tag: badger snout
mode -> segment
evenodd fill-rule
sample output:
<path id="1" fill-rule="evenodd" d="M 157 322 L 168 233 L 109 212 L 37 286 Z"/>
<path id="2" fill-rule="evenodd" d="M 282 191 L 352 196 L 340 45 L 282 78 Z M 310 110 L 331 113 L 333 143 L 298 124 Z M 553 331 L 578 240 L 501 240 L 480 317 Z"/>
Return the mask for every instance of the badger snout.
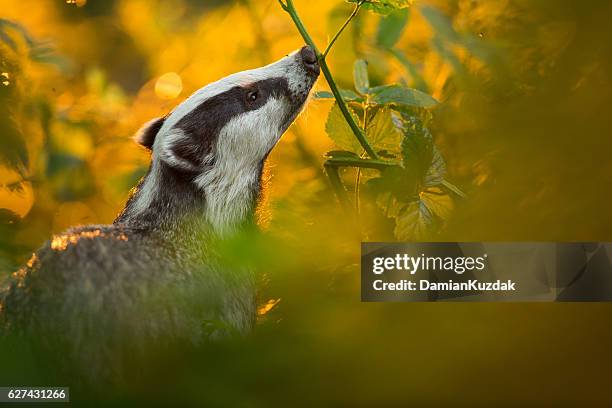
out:
<path id="1" fill-rule="evenodd" d="M 320 69 L 315 51 L 309 46 L 305 46 L 300 50 L 299 54 L 305 67 L 308 72 L 316 77 L 320 74 Z"/>

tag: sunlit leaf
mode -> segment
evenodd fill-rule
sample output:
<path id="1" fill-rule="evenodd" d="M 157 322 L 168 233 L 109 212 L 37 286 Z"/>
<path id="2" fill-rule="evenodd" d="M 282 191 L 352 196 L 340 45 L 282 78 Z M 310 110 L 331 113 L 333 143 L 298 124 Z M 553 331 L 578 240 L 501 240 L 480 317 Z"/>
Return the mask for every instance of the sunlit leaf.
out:
<path id="1" fill-rule="evenodd" d="M 438 226 L 448 218 L 453 208 L 452 200 L 445 190 L 443 185 L 446 172 L 446 166 L 442 156 L 434 144 L 433 139 L 423 120 L 417 115 L 403 111 L 399 117 L 391 118 L 393 126 L 401 128 L 403 135 L 400 145 L 401 149 L 402 166 L 388 168 L 381 172 L 382 176 L 368 181 L 369 187 L 377 196 L 376 202 L 386 217 L 395 218 L 395 237 L 400 240 L 416 240 L 423 239 L 436 230 Z"/>
<path id="2" fill-rule="evenodd" d="M 424 180 L 432 163 L 434 152 L 433 140 L 429 131 L 418 118 L 404 115 L 403 129 L 404 133 L 404 137 L 401 143 L 403 165 L 410 177 L 415 179 L 420 184 L 424 184 Z"/>
<path id="3" fill-rule="evenodd" d="M 411 241 L 416 240 L 422 240 L 428 236 L 429 229 L 433 222 L 432 214 L 425 204 L 421 201 L 415 201 L 405 206 L 401 209 L 396 217 L 396 223 L 394 231 L 395 238 L 399 240 Z"/>
<path id="4" fill-rule="evenodd" d="M 409 15 L 409 9 L 405 8 L 394 11 L 388 15 L 382 17 L 379 23 L 376 38 L 376 43 L 379 47 L 386 48 L 392 48 L 398 41 L 408 21 Z"/>
<path id="5" fill-rule="evenodd" d="M 350 151 L 359 154 L 361 153 L 363 149 L 359 143 L 351 129 L 347 123 L 337 103 L 335 103 L 328 116 L 326 124 L 326 131 L 328 135 L 338 146 L 344 150 Z M 355 114 L 350 107 L 348 109 L 356 123 L 359 123 L 359 119 Z"/>
<path id="6" fill-rule="evenodd" d="M 397 84 L 374 87 L 370 89 L 370 94 L 373 95 L 371 101 L 377 104 L 384 105 L 390 104 L 395 105 L 400 105 L 425 108 L 430 108 L 435 106 L 438 102 L 432 97 L 424 92 Z"/>
<path id="7" fill-rule="evenodd" d="M 431 213 L 441 221 L 447 220 L 452 212 L 454 206 L 451 197 L 438 187 L 433 187 L 427 189 L 420 193 L 420 200 L 428 209 Z"/>
<path id="8" fill-rule="evenodd" d="M 392 110 L 385 108 L 375 109 L 374 117 L 370 120 L 368 120 L 366 131 L 366 136 L 370 143 L 374 148 L 377 151 L 383 150 L 389 152 L 399 153 L 399 147 L 402 136 L 401 132 L 394 123 L 392 117 Z"/>
<path id="9" fill-rule="evenodd" d="M 392 198 L 386 197 L 389 201 L 387 215 L 395 218 L 395 225 L 394 234 L 396 239 L 401 240 L 422 240 L 427 239 L 432 236 L 438 226 L 448 219 L 453 209 L 453 204 L 452 199 L 439 188 L 433 188 L 420 193 L 419 199 L 406 204 L 404 204 Z"/>
<path id="10" fill-rule="evenodd" d="M 353 72 L 355 89 L 360 93 L 363 94 L 367 94 L 370 86 L 367 66 L 367 62 L 360 59 L 356 61 L 355 60 Z"/>

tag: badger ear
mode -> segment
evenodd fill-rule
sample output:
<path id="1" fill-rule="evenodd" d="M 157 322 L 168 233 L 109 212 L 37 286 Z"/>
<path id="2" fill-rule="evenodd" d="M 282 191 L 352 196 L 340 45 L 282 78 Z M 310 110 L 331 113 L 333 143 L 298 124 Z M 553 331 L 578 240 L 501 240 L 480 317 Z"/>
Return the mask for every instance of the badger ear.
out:
<path id="1" fill-rule="evenodd" d="M 160 142 L 160 158 L 165 162 L 172 167 L 183 171 L 192 172 L 197 172 L 201 165 L 201 160 L 203 156 L 200 147 L 190 136 L 180 129 L 175 128 L 164 134 L 163 138 Z"/>
<path id="2" fill-rule="evenodd" d="M 135 141 L 149 150 L 152 150 L 153 145 L 157 134 L 165 121 L 165 117 L 159 117 L 151 120 L 145 123 L 136 133 L 133 138 Z"/>

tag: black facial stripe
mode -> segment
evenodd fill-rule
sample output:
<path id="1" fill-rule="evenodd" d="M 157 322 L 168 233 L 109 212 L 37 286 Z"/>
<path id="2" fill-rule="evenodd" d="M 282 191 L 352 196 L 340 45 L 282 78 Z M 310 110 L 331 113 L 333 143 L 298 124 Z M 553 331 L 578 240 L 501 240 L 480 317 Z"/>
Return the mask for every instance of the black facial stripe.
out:
<path id="1" fill-rule="evenodd" d="M 175 126 L 183 131 L 186 136 L 182 141 L 176 143 L 172 148 L 175 155 L 189 162 L 195 166 L 200 167 L 203 159 L 212 151 L 221 129 L 233 118 L 245 112 L 255 110 L 265 105 L 271 96 L 276 97 L 284 96 L 290 99 L 292 98 L 287 79 L 278 77 L 259 81 L 242 87 L 237 86 L 206 100 L 177 122 Z M 257 99 L 251 103 L 247 99 L 247 94 L 251 91 L 257 91 Z"/>
<path id="2" fill-rule="evenodd" d="M 283 97 L 291 98 L 291 94 L 289 89 L 289 85 L 286 79 L 281 77 L 277 77 L 259 81 L 245 88 L 250 89 L 258 90 L 258 99 L 252 104 L 247 103 L 246 110 L 254 110 L 265 105 L 270 97 L 272 96 L 276 98 Z"/>

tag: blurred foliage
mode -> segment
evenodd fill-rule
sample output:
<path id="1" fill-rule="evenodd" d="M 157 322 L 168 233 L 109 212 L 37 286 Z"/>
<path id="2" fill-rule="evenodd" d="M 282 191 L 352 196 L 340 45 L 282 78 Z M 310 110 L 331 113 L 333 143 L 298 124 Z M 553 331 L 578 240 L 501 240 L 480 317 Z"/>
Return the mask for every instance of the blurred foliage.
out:
<path id="1" fill-rule="evenodd" d="M 339 207 L 322 167 L 325 160 L 356 161 L 362 153 L 345 131 L 322 80 L 318 82 L 318 95 L 269 157 L 271 180 L 263 213 L 264 233 L 237 237 L 226 251 L 266 272 L 261 294 L 261 323 L 252 338 L 196 349 L 161 350 L 147 370 L 135 365 L 133 378 L 116 394 L 103 395 L 108 401 L 128 404 L 146 398 L 157 405 L 179 400 L 184 405 L 350 405 L 449 404 L 492 405 L 503 393 L 506 403 L 610 405 L 607 387 L 612 331 L 607 323 L 609 305 L 489 305 L 365 304 L 359 303 L 359 242 L 417 236 L 433 222 L 437 229 L 424 235 L 433 240 L 611 240 L 612 144 L 610 137 L 610 23 L 612 5 L 602 1 L 541 0 L 419 0 L 412 2 L 367 1 L 376 13 L 361 13 L 339 39 L 327 61 L 365 133 L 387 136 L 375 141 L 382 159 L 403 163 L 394 170 L 342 167 L 337 174 L 342 184 L 357 193 L 361 217 L 359 224 Z M 148 154 L 129 140 L 142 123 L 164 114 L 194 90 L 230 73 L 268 63 L 303 45 L 299 35 L 275 0 L 205 1 L 187 0 L 37 1 L 4 0 L 0 22 L 0 273 L 10 273 L 52 234 L 78 224 L 111 222 L 149 163 Z M 0 384 L 71 384 L 73 377 L 52 378 L 42 360 L 10 344 L 0 346 Z M 323 45 L 352 11 L 345 1 L 294 0 L 316 43 Z M 383 8 L 392 2 L 412 5 L 395 12 Z M 365 99 L 381 102 L 364 109 Z M 449 179 L 467 196 L 460 198 Z M 418 153 L 419 161 L 403 161 Z"/>

